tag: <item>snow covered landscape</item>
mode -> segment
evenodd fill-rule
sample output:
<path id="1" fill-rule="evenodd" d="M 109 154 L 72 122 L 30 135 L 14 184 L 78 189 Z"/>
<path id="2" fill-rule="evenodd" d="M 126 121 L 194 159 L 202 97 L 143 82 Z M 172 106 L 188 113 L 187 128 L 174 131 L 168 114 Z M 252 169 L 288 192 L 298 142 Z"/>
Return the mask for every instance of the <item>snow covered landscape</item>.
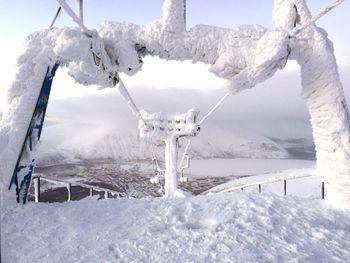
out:
<path id="1" fill-rule="evenodd" d="M 345 10 L 350 7 L 348 1 L 275 0 L 268 4 L 256 1 L 255 5 L 266 9 L 272 22 L 264 26 L 256 25 L 260 18 L 258 12 L 247 20 L 250 25 L 208 24 L 210 15 L 201 20 L 196 16 L 199 10 L 229 5 L 225 2 L 197 4 L 190 0 L 167 0 L 149 3 L 136 0 L 116 5 L 132 8 L 126 14 L 139 5 L 153 17 L 123 22 L 103 22 L 110 12 L 115 20 L 120 21 L 113 12 L 104 10 L 97 26 L 88 21 L 98 18 L 100 4 L 78 1 L 77 11 L 71 1 L 57 0 L 44 7 L 53 11 L 58 2 L 58 11 L 49 29 L 35 28 L 26 40 L 24 49 L 14 53 L 18 58 L 16 68 L 8 65 L 9 76 L 0 77 L 5 89 L 0 88 L 0 128 L 1 262 L 350 262 L 350 119 L 347 104 L 350 100 L 349 49 L 340 40 L 349 39 L 350 31 L 339 27 L 336 19 L 344 18 Z M 240 1 L 234 5 L 241 8 L 248 4 Z M 8 39 L 17 28 L 11 28 L 7 33 Z M 11 85 L 5 81 L 16 73 Z M 2 104 L 6 95 L 8 103 Z M 158 8 L 160 13 L 151 13 Z M 320 23 L 326 30 L 317 27 Z"/>

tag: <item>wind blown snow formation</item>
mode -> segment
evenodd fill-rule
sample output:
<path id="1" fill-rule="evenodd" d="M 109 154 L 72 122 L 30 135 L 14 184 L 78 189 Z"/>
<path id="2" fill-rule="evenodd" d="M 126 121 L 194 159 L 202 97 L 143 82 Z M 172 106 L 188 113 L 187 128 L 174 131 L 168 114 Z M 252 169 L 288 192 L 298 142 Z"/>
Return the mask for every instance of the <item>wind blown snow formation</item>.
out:
<path id="1" fill-rule="evenodd" d="M 303 91 L 310 113 L 317 153 L 317 173 L 326 180 L 328 192 L 328 199 L 334 206 L 350 208 L 350 157 L 349 116 L 337 70 L 332 44 L 328 39 L 326 32 L 310 22 L 311 16 L 304 0 L 274 0 L 274 27 L 270 29 L 255 25 L 228 29 L 205 25 L 197 25 L 187 31 L 184 17 L 185 11 L 185 0 L 164 0 L 163 16 L 160 20 L 141 26 L 129 23 L 111 22 L 104 22 L 95 31 L 83 32 L 77 28 L 69 28 L 45 30 L 34 33 L 27 38 L 27 49 L 18 61 L 19 69 L 16 79 L 9 92 L 10 108 L 1 121 L 0 136 L 1 174 L 2 180 L 12 173 L 39 93 L 42 80 L 48 67 L 56 63 L 68 67 L 69 73 L 76 81 L 85 85 L 97 84 L 103 87 L 113 87 L 119 80 L 118 73 L 123 72 L 130 75 L 136 74 L 142 67 L 142 57 L 149 55 L 169 60 L 190 60 L 194 63 L 200 61 L 210 65 L 210 71 L 220 77 L 228 80 L 228 88 L 233 94 L 252 87 L 273 76 L 276 71 L 283 68 L 289 59 L 297 60 L 301 67 Z"/>

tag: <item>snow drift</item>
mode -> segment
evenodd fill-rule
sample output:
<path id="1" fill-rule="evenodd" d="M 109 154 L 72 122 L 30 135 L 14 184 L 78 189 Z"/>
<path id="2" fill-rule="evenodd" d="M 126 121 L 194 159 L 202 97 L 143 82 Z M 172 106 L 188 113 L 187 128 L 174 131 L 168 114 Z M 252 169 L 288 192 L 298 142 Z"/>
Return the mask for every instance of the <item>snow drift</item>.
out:
<path id="1" fill-rule="evenodd" d="M 27 262 L 102 262 L 259 262 L 286 262 L 290 261 L 311 262 L 347 262 L 350 256 L 349 215 L 328 208 L 323 201 L 315 199 L 303 199 L 291 196 L 281 197 L 271 194 L 257 194 L 232 193 L 216 195 L 183 198 L 123 199 L 110 199 L 98 201 L 90 198 L 76 202 L 49 204 L 45 203 L 39 204 L 30 203 L 24 207 L 8 207 L 1 212 L 2 233 L 2 254 L 4 261 Z"/>

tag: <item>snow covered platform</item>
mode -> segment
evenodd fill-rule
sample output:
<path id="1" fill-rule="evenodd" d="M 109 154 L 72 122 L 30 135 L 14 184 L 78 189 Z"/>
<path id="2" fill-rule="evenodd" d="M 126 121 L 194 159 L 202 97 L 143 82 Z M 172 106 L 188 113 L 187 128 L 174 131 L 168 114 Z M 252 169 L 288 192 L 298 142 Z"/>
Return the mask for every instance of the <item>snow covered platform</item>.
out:
<path id="1" fill-rule="evenodd" d="M 346 262 L 350 257 L 350 214 L 330 209 L 320 198 L 303 198 L 292 196 L 283 197 L 270 193 L 246 193 L 228 193 L 217 195 L 176 198 L 112 199 L 96 201 L 97 197 L 90 197 L 78 202 L 29 204 L 25 206 L 14 206 L 4 203 L 1 209 L 1 224 L 2 255 L 4 262 L 164 262 L 284 262 L 290 261 L 311 262 Z"/>

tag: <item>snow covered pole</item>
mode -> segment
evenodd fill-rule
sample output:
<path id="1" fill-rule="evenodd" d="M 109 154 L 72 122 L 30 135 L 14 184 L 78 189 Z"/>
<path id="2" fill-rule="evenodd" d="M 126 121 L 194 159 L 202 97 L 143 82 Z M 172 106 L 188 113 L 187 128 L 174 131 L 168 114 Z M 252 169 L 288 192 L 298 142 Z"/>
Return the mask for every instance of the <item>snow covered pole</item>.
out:
<path id="1" fill-rule="evenodd" d="M 162 18 L 163 28 L 167 30 L 178 34 L 178 33 L 182 33 L 187 30 L 186 29 L 186 0 L 165 0 L 163 6 L 163 16 Z"/>
<path id="2" fill-rule="evenodd" d="M 140 113 L 140 111 L 136 105 L 134 101 L 130 95 L 123 82 L 119 77 L 119 82 L 118 89 L 119 93 L 120 93 L 130 109 L 131 109 L 132 113 L 138 118 L 143 121 L 143 122 L 146 126 L 146 123 L 142 117 L 142 116 Z"/>
<path id="3" fill-rule="evenodd" d="M 88 29 L 87 29 L 83 23 L 82 18 L 83 17 L 79 18 L 72 9 L 67 3 L 65 0 L 57 0 L 57 1 L 60 5 L 67 13 L 72 19 L 72 20 L 78 24 L 81 29 L 87 36 L 91 37 L 91 36 Z"/>
<path id="4" fill-rule="evenodd" d="M 67 183 L 66 188 L 67 188 L 68 198 L 67 196 L 67 201 L 71 201 L 71 183 Z"/>
<path id="5" fill-rule="evenodd" d="M 36 177 L 32 180 L 34 180 L 34 186 L 35 198 L 35 202 L 40 202 L 40 177 L 38 177 L 40 176 Z"/>
<path id="6" fill-rule="evenodd" d="M 147 125 L 141 119 L 139 122 L 140 137 L 165 142 L 165 184 L 164 188 L 165 192 L 165 197 L 174 197 L 178 186 L 177 159 L 178 159 L 177 152 L 178 140 L 183 137 L 190 137 L 195 136 L 199 133 L 200 129 L 198 122 L 198 117 L 199 111 L 195 109 L 191 109 L 186 113 L 165 114 L 161 112 L 159 113 L 149 113 L 145 111 L 141 111 L 144 120 L 146 121 Z"/>
<path id="7" fill-rule="evenodd" d="M 300 26 L 304 28 L 291 39 L 291 58 L 296 59 L 301 68 L 301 74 L 303 90 L 302 94 L 306 100 L 307 106 L 310 114 L 314 140 L 316 151 L 317 167 L 316 172 L 325 182 L 327 190 L 326 201 L 334 207 L 344 209 L 350 209 L 350 121 L 349 114 L 338 72 L 336 61 L 332 44 L 325 32 L 311 23 L 306 29 L 302 25 L 313 19 L 312 18 L 304 0 L 275 0 L 274 15 L 274 28 L 282 28 L 291 32 L 294 27 Z"/>
<path id="8" fill-rule="evenodd" d="M 186 51 L 184 37 L 186 30 L 186 0 L 165 0 L 162 8 L 163 14 L 161 21 L 162 25 L 162 30 L 160 39 L 162 43 L 162 47 L 168 57 L 175 57 L 178 59 L 183 60 L 187 58 L 188 51 Z"/>
<path id="9" fill-rule="evenodd" d="M 83 9 L 83 0 L 77 0 L 77 3 L 79 15 L 79 19 L 80 19 L 82 24 L 84 24 Z"/>
<path id="10" fill-rule="evenodd" d="M 170 197 L 174 196 L 175 192 L 177 189 L 178 182 L 177 173 L 177 144 L 178 138 L 174 136 L 170 136 L 172 137 L 166 139 L 165 142 L 165 160 L 166 164 L 165 177 L 165 184 L 164 188 L 165 192 L 165 197 Z"/>

